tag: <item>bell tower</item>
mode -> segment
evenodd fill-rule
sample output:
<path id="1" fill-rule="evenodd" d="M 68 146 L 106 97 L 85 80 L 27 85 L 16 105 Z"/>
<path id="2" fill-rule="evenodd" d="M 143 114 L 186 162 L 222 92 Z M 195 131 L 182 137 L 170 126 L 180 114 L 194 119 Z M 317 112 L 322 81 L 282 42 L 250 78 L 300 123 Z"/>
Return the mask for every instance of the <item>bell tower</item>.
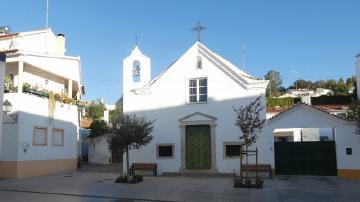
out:
<path id="1" fill-rule="evenodd" d="M 141 52 L 137 45 L 135 46 L 130 55 L 123 60 L 123 92 L 124 96 L 128 93 L 133 89 L 142 87 L 147 84 L 148 84 L 151 78 L 151 65 L 150 58 L 143 54 Z"/>

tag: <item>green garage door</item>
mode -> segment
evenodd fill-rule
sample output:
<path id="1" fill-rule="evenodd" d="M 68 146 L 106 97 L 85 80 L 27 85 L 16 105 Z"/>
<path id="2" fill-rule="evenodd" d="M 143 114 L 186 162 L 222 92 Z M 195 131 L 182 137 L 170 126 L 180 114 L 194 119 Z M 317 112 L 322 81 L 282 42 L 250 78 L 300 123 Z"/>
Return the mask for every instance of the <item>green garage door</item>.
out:
<path id="1" fill-rule="evenodd" d="M 190 125 L 186 127 L 186 168 L 189 169 L 210 169 L 211 167 L 211 142 L 210 129 L 209 125 Z"/>
<path id="2" fill-rule="evenodd" d="M 337 174 L 336 154 L 335 145 L 335 141 L 321 141 L 319 142 L 275 142 L 275 171 L 277 175 L 311 175 L 332 176 L 336 176 Z"/>

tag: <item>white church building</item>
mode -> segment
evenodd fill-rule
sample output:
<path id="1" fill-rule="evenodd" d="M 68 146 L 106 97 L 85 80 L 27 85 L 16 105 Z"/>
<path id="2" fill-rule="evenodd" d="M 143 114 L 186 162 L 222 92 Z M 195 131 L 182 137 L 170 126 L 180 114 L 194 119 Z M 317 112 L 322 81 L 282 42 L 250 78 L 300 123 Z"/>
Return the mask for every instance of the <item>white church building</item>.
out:
<path id="1" fill-rule="evenodd" d="M 136 45 L 130 56 L 123 60 L 123 110 L 125 114 L 135 114 L 146 117 L 151 120 L 155 120 L 152 142 L 138 150 L 130 150 L 130 163 L 157 163 L 158 174 L 191 172 L 212 173 L 239 173 L 239 168 L 240 130 L 234 125 L 235 115 L 233 108 L 246 105 L 260 95 L 261 101 L 265 106 L 265 90 L 269 81 L 253 77 L 209 49 L 198 41 L 172 64 L 155 78 L 151 79 L 151 67 L 150 58 L 143 54 Z M 273 156 L 266 157 L 267 153 L 260 150 L 259 163 L 272 163 Z M 265 120 L 265 108 L 262 115 Z"/>

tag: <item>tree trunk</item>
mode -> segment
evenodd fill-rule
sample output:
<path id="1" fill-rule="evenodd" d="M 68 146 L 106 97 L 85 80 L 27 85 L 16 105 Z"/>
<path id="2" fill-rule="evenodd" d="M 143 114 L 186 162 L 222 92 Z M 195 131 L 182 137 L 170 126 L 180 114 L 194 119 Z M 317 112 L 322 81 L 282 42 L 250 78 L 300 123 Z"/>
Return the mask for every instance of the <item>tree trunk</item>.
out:
<path id="1" fill-rule="evenodd" d="M 127 148 L 125 149 L 126 155 L 126 161 L 127 175 L 126 173 L 128 180 L 130 176 L 129 161 L 129 149 Z"/>
<path id="2" fill-rule="evenodd" d="M 249 146 L 245 145 L 246 155 L 246 165 L 248 165 L 248 147 Z M 248 179 L 248 172 L 246 172 L 246 176 Z"/>

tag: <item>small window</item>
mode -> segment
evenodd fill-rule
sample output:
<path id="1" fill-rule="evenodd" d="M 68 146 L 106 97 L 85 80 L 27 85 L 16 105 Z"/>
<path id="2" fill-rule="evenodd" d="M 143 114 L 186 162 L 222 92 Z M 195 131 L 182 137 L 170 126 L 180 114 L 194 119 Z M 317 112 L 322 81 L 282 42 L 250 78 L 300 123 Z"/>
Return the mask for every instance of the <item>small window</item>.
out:
<path id="1" fill-rule="evenodd" d="M 203 102 L 207 102 L 207 78 L 203 78 L 199 79 L 193 79 L 189 80 L 189 102 L 192 103 Z"/>
<path id="2" fill-rule="evenodd" d="M 157 146 L 157 157 L 160 158 L 173 158 L 174 154 L 174 145 L 172 144 L 162 144 Z"/>
<path id="3" fill-rule="evenodd" d="M 64 130 L 62 129 L 57 129 L 53 128 L 52 133 L 52 145 L 55 146 L 64 146 Z"/>
<path id="4" fill-rule="evenodd" d="M 199 55 L 197 58 L 196 65 L 197 69 L 202 69 L 202 59 Z"/>
<path id="5" fill-rule="evenodd" d="M 239 144 L 234 144 L 230 143 L 228 144 L 224 144 L 224 157 L 240 157 L 240 151 L 241 145 Z"/>
<path id="6" fill-rule="evenodd" d="M 45 127 L 40 127 L 34 126 L 33 131 L 33 146 L 47 146 L 47 128 Z"/>

